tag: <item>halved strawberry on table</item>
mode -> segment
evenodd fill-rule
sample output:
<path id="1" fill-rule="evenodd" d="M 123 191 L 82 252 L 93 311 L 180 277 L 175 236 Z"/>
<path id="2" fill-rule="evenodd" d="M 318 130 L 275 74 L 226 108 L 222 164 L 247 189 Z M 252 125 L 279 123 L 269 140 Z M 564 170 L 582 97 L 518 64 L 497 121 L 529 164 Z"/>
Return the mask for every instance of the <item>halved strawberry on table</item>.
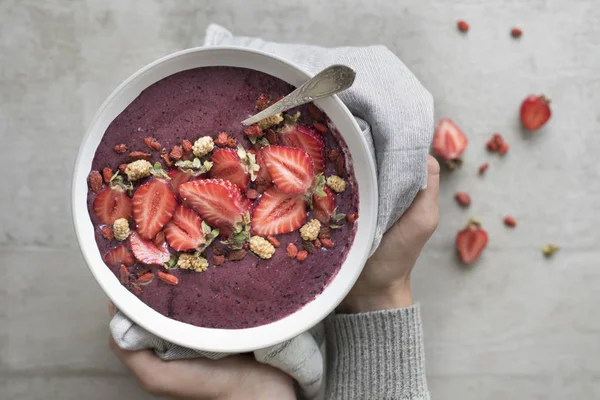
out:
<path id="1" fill-rule="evenodd" d="M 204 233 L 202 227 L 202 221 L 198 214 L 188 207 L 179 205 L 177 208 L 170 222 L 164 228 L 166 239 L 170 247 L 177 251 L 184 251 L 194 249 L 205 243 Z"/>
<path id="2" fill-rule="evenodd" d="M 300 124 L 288 124 L 279 130 L 281 141 L 284 145 L 301 149 L 310 155 L 313 164 L 314 172 L 317 174 L 324 171 L 326 159 L 325 150 L 325 143 L 321 133 L 314 129 Z"/>
<path id="3" fill-rule="evenodd" d="M 114 221 L 120 218 L 130 219 L 132 212 L 132 201 L 125 192 L 125 191 L 118 187 L 107 187 L 96 195 L 93 204 L 93 209 L 101 224 L 112 225 Z"/>
<path id="4" fill-rule="evenodd" d="M 330 221 L 335 211 L 335 197 L 331 191 L 327 187 L 323 187 L 323 191 L 325 192 L 325 196 L 320 196 L 315 193 L 313 195 L 312 203 L 313 209 L 313 213 L 314 217 L 324 224 L 328 224 Z"/>
<path id="5" fill-rule="evenodd" d="M 218 149 L 213 152 L 211 159 L 213 165 L 209 172 L 209 176 L 214 179 L 220 179 L 227 180 L 240 187 L 240 189 L 245 190 L 250 180 L 250 176 L 243 165 L 237 151 L 233 149 Z"/>
<path id="6" fill-rule="evenodd" d="M 175 195 L 172 191 L 168 182 L 162 179 L 154 179 L 140 186 L 134 194 L 133 199 L 133 214 L 136 225 L 136 230 L 140 237 L 147 240 L 152 240 L 157 234 L 171 219 L 177 205 L 177 200 Z"/>
<path id="7" fill-rule="evenodd" d="M 434 135 L 433 142 L 433 151 L 436 155 L 444 160 L 448 166 L 453 169 L 460 165 L 462 161 L 460 158 L 462 154 L 465 150 L 468 144 L 468 139 L 462 131 L 451 119 L 445 118 L 439 122 Z"/>
<path id="8" fill-rule="evenodd" d="M 258 204 L 253 211 L 251 224 L 252 230 L 256 235 L 264 236 L 275 235 L 292 232 L 298 229 L 305 223 L 306 217 L 306 205 L 303 194 L 284 194 L 275 187 L 270 187 L 262 196 Z"/>
<path id="9" fill-rule="evenodd" d="M 228 237 L 234 230 L 238 224 L 243 222 L 243 214 L 249 210 L 252 204 L 242 194 L 239 187 L 226 180 L 218 179 L 207 179 L 188 182 L 179 186 L 179 193 L 182 201 L 196 211 L 207 224 L 214 228 L 218 228 L 222 236 Z"/>
<path id="10" fill-rule="evenodd" d="M 130 243 L 132 251 L 136 259 L 144 264 L 153 265 L 161 265 L 168 262 L 170 259 L 170 253 L 167 244 L 163 243 L 162 245 L 158 246 L 150 240 L 145 240 L 135 231 L 130 234 Z"/>
<path id="11" fill-rule="evenodd" d="M 314 177 L 314 171 L 310 155 L 304 151 L 298 148 L 283 146 L 269 146 L 262 149 L 262 157 L 274 184 L 281 192 L 289 194 L 306 193 L 312 185 Z"/>
<path id="12" fill-rule="evenodd" d="M 114 266 L 124 264 L 127 266 L 132 266 L 135 262 L 134 256 L 130 250 L 126 245 L 121 245 L 108 251 L 103 257 L 105 262 L 110 265 Z"/>

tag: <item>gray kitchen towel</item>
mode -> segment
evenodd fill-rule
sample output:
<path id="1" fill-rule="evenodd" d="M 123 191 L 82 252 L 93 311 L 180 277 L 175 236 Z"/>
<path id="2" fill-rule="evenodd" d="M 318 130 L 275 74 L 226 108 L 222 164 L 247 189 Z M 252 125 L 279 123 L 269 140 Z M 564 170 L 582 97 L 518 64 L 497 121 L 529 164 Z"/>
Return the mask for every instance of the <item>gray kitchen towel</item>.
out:
<path id="1" fill-rule="evenodd" d="M 384 46 L 326 48 L 299 44 L 282 44 L 265 41 L 259 38 L 237 37 L 221 26 L 209 25 L 204 46 L 232 45 L 256 49 L 279 56 L 298 65 L 309 73 L 314 74 L 331 64 L 345 64 L 356 70 L 357 74 L 354 86 L 339 95 L 341 99 L 357 119 L 376 162 L 377 167 L 379 194 L 379 210 L 376 233 L 372 251 L 378 247 L 382 236 L 410 205 L 418 191 L 425 188 L 427 179 L 427 158 L 433 132 L 433 98 L 402 62 Z M 309 331 L 281 344 L 253 352 L 257 361 L 279 368 L 293 377 L 298 383 L 306 399 L 322 399 L 324 395 L 325 347 L 323 323 Z M 132 350 L 152 348 L 159 357 L 166 360 L 201 357 L 217 359 L 228 354 L 199 352 L 169 343 L 149 333 L 118 312 L 111 322 L 110 327 L 114 339 L 121 348 Z"/>

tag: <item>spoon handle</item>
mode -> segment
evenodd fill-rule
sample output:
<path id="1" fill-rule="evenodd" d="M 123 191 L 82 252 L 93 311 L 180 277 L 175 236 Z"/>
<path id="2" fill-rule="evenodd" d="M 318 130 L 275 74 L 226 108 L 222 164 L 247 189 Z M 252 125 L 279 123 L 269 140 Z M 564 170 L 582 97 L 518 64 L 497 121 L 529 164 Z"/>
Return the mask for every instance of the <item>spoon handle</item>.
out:
<path id="1" fill-rule="evenodd" d="M 302 85 L 286 96 L 266 109 L 243 121 L 242 124 L 248 126 L 256 123 L 265 118 L 315 100 L 332 95 L 347 89 L 353 84 L 356 74 L 354 70 L 344 65 L 333 65 L 323 70 Z"/>

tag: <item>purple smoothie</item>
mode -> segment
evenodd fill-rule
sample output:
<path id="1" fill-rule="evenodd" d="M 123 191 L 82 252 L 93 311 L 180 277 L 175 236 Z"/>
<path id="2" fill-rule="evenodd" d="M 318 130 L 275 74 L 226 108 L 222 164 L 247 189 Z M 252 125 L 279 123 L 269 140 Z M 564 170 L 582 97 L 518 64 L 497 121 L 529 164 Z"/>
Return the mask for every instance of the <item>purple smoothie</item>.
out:
<path id="1" fill-rule="evenodd" d="M 210 261 L 208 270 L 201 273 L 175 269 L 169 272 L 179 278 L 179 284 L 175 286 L 168 285 L 155 278 L 150 285 L 145 286 L 139 298 L 146 304 L 167 317 L 197 326 L 211 328 L 238 329 L 259 326 L 278 320 L 296 311 L 319 295 L 336 274 L 346 257 L 355 235 L 355 225 L 342 220 L 339 229 L 332 230 L 333 249 L 318 249 L 303 262 L 287 257 L 286 252 L 287 243 L 294 243 L 302 250 L 302 241 L 298 231 L 277 236 L 281 244 L 271 259 L 264 261 L 249 251 L 242 261 L 227 261 L 221 266 L 214 266 L 212 246 L 203 255 Z M 147 88 L 111 123 L 97 149 L 92 164 L 92 169 L 100 171 L 106 166 L 116 171 L 120 164 L 131 162 L 127 152 L 136 150 L 151 153 L 153 163 L 161 160 L 159 151 L 151 151 L 144 143 L 144 137 L 154 137 L 164 148 L 169 149 L 187 139 L 193 143 L 198 137 L 209 135 L 214 138 L 224 130 L 247 148 L 253 147 L 244 135 L 241 121 L 256 112 L 256 100 L 263 93 L 275 98 L 288 94 L 294 87 L 274 77 L 253 70 L 228 67 L 208 67 L 185 71 L 168 77 Z M 348 183 L 348 188 L 336 197 L 337 210 L 341 213 L 358 213 L 358 195 L 350 157 L 346 146 L 336 129 L 323 135 L 328 150 L 334 148 L 340 149 L 346 154 L 346 174 L 344 178 Z M 100 233 L 101 228 L 91 206 L 96 194 L 88 192 L 88 209 L 96 230 L 96 241 L 101 255 L 121 244 L 115 240 L 106 240 Z M 132 276 L 144 269 L 155 271 L 163 268 L 137 263 L 130 270 Z M 300 107 L 300 122 L 308 125 L 313 124 L 306 107 Z M 122 143 L 128 145 L 129 151 L 120 155 L 113 150 L 114 146 Z M 335 166 L 328 159 L 325 175 L 335 175 Z M 119 277 L 119 265 L 109 267 Z M 217 239 L 214 245 L 224 249 Z M 130 227 L 134 229 L 135 224 L 131 218 Z M 136 188 L 146 180 L 136 183 Z M 307 221 L 311 218 L 309 209 Z"/>

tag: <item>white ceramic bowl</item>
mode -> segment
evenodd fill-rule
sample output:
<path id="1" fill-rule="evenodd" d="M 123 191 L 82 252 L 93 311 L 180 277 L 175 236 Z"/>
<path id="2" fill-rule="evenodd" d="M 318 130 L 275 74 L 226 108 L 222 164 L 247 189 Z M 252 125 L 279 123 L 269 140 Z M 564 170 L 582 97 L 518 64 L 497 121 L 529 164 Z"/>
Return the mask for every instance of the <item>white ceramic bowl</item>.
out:
<path id="1" fill-rule="evenodd" d="M 220 352 L 247 352 L 282 342 L 312 327 L 327 316 L 343 299 L 356 281 L 368 256 L 374 234 L 377 217 L 377 188 L 375 166 L 369 154 L 366 143 L 354 118 L 336 95 L 316 102 L 326 113 L 345 139 L 352 157 L 359 193 L 359 216 L 356 237 L 347 257 L 339 272 L 321 294 L 312 301 L 294 313 L 278 321 L 257 327 L 236 330 L 201 328 L 165 317 L 146 305 L 124 287 L 105 264 L 95 242 L 94 229 L 87 208 L 87 180 L 93 157 L 107 127 L 143 90 L 159 80 L 178 72 L 199 67 L 214 66 L 228 66 L 249 68 L 269 74 L 297 86 L 309 79 L 310 75 L 286 61 L 262 52 L 232 47 L 214 47 L 189 49 L 169 55 L 150 64 L 136 72 L 124 82 L 108 97 L 94 118 L 81 145 L 75 167 L 72 189 L 72 209 L 75 228 L 80 248 L 93 275 L 103 290 L 118 308 L 140 326 L 166 340 L 193 349 Z"/>

